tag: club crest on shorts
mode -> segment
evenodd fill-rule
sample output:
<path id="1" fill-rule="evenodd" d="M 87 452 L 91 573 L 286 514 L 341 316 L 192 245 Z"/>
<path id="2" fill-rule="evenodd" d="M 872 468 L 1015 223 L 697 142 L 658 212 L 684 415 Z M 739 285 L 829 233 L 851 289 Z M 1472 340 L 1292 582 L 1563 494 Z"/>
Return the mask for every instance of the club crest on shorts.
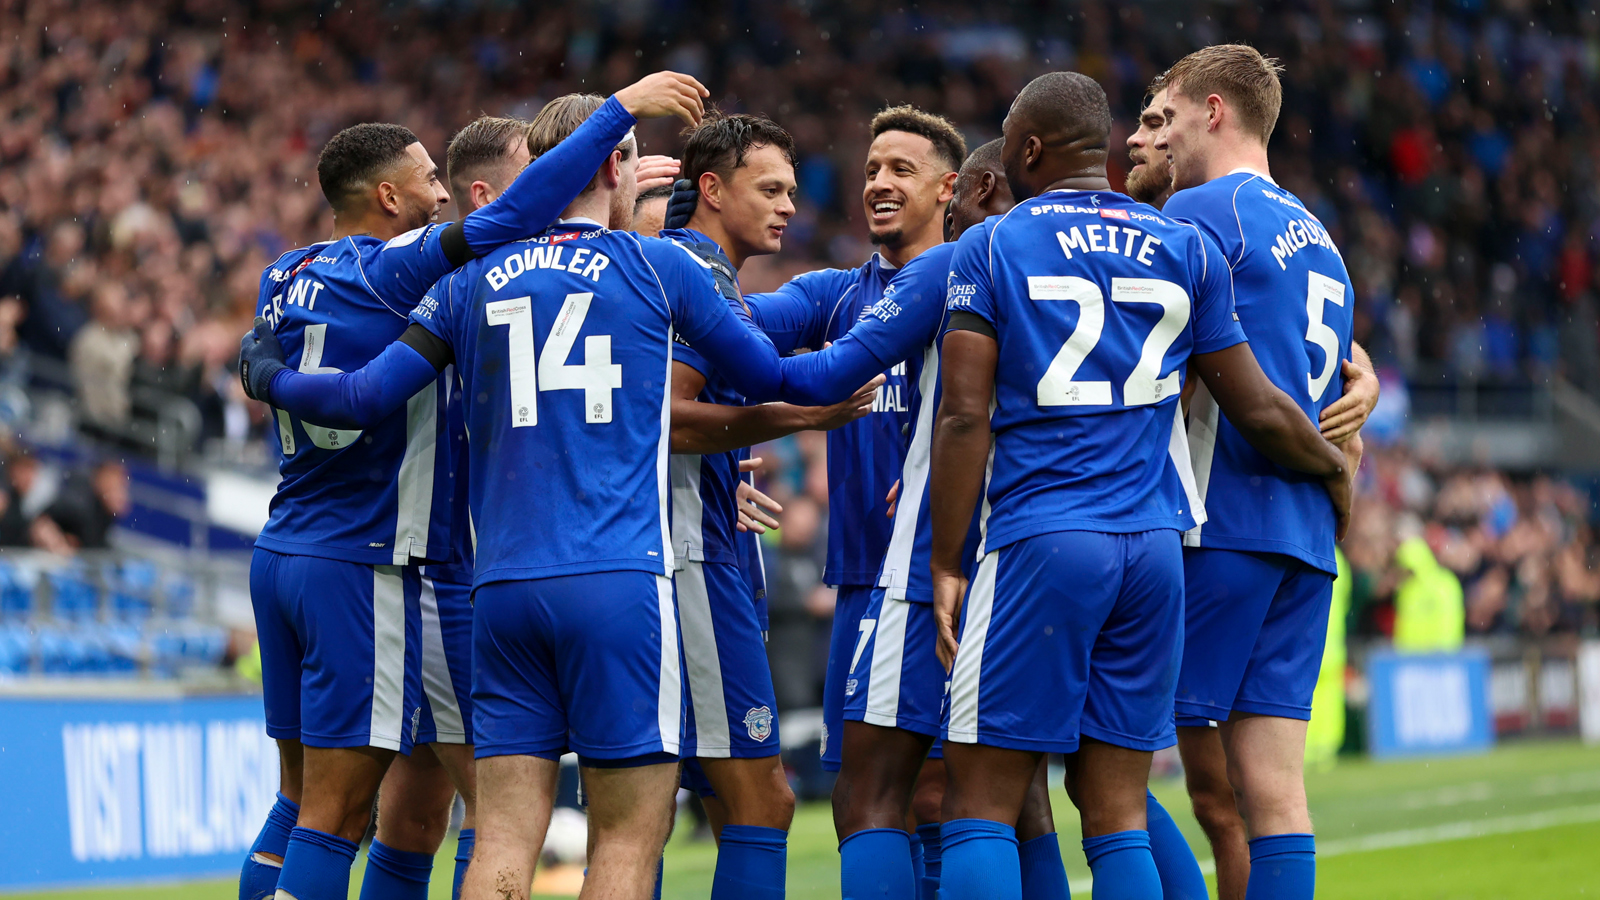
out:
<path id="1" fill-rule="evenodd" d="M 773 715 L 769 707 L 764 706 L 750 709 L 744 718 L 744 723 L 750 738 L 757 741 L 764 741 L 772 735 Z"/>
<path id="2" fill-rule="evenodd" d="M 828 742 L 828 730 L 826 724 L 823 724 L 821 729 L 819 751 L 819 757 L 825 757 L 827 752 Z"/>
<path id="3" fill-rule="evenodd" d="M 422 710 L 420 706 L 415 708 L 411 717 L 411 738 L 413 742 L 416 740 L 420 726 L 420 717 Z"/>

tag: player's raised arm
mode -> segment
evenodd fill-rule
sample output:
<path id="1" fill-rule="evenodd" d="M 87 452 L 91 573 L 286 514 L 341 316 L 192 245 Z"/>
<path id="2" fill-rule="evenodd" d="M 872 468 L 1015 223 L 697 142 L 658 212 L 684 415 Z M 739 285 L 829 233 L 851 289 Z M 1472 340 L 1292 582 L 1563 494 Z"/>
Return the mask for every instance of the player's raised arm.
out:
<path id="1" fill-rule="evenodd" d="M 531 162 L 494 201 L 449 225 L 404 235 L 389 243 L 366 274 L 373 288 L 395 303 L 410 307 L 425 289 L 449 271 L 508 242 L 534 236 L 552 224 L 562 211 L 584 190 L 593 173 L 627 137 L 639 119 L 672 115 L 694 124 L 703 114 L 704 86 L 691 76 L 670 72 L 657 72 L 614 94 L 563 141 Z"/>
<path id="2" fill-rule="evenodd" d="M 744 407 L 702 402 L 696 399 L 706 384 L 705 374 L 690 365 L 675 359 L 672 375 L 671 452 L 687 454 L 713 454 L 755 445 L 804 430 L 828 431 L 840 427 L 871 412 L 877 388 L 885 380 L 880 374 L 842 402 L 827 406 L 803 406 L 786 403 L 769 403 Z"/>

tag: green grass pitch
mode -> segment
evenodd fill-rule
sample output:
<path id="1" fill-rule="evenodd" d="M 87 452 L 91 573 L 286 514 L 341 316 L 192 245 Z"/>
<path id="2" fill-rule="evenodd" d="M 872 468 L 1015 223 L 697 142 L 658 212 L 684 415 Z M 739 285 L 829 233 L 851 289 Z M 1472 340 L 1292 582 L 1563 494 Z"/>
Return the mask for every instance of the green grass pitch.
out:
<path id="1" fill-rule="evenodd" d="M 1319 837 L 1318 896 L 1324 900 L 1513 900 L 1600 895 L 1600 750 L 1567 742 L 1505 746 L 1485 756 L 1391 763 L 1351 762 L 1307 777 L 1308 794 Z M 809 804 L 798 811 L 791 836 L 788 889 L 794 898 L 838 898 L 838 860 L 827 804 Z M 228 900 L 237 896 L 233 880 L 220 880 L 163 886 L 6 895 L 9 900 Z M 716 855 L 710 843 L 692 843 L 681 832 L 667 849 L 664 897 L 672 900 L 707 897 Z M 1053 798 L 1070 882 L 1077 897 L 1089 894 L 1087 869 L 1079 846 L 1076 816 L 1059 790 Z M 1177 781 L 1156 782 L 1154 791 L 1173 814 L 1203 861 L 1210 855 Z M 430 900 L 448 900 L 454 843 L 449 840 L 439 856 Z M 362 863 L 358 860 L 350 897 L 357 897 Z"/>

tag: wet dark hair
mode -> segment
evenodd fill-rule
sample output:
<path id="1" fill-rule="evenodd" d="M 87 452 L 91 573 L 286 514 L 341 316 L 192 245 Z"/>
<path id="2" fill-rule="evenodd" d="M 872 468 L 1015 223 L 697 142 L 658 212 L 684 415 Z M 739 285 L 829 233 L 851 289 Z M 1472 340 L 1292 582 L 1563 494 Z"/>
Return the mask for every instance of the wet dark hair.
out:
<path id="1" fill-rule="evenodd" d="M 687 139 L 682 162 L 682 176 L 698 185 L 700 177 L 708 171 L 727 181 L 734 170 L 745 165 L 747 153 L 755 148 L 771 146 L 780 150 L 792 166 L 798 163 L 793 137 L 774 121 L 763 116 L 744 114 L 727 114 L 713 108 L 707 114 L 700 125 L 686 131 Z"/>
<path id="2" fill-rule="evenodd" d="M 638 194 L 635 200 L 635 210 L 640 209 L 647 202 L 657 199 L 669 199 L 674 191 L 671 185 L 658 185 Z"/>
<path id="3" fill-rule="evenodd" d="M 409 145 L 419 142 L 417 136 L 409 129 L 399 125 L 380 123 L 364 123 L 349 127 L 337 133 L 325 145 L 318 157 L 317 174 L 324 195 L 336 213 L 344 211 L 351 201 L 404 156 Z"/>

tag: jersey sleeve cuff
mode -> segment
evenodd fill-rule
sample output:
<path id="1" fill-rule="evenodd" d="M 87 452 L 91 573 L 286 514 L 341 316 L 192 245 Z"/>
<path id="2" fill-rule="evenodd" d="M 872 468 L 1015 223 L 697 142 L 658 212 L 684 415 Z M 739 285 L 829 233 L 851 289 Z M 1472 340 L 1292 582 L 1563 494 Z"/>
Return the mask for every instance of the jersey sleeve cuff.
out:
<path id="1" fill-rule="evenodd" d="M 675 338 L 672 344 L 672 362 L 682 363 L 692 368 L 709 380 L 714 373 L 714 368 L 699 352 L 679 338 Z"/>
<path id="2" fill-rule="evenodd" d="M 1193 354 L 1203 354 L 1221 351 L 1245 342 L 1248 338 L 1241 331 L 1205 340 L 1196 339 L 1193 350 Z"/>

